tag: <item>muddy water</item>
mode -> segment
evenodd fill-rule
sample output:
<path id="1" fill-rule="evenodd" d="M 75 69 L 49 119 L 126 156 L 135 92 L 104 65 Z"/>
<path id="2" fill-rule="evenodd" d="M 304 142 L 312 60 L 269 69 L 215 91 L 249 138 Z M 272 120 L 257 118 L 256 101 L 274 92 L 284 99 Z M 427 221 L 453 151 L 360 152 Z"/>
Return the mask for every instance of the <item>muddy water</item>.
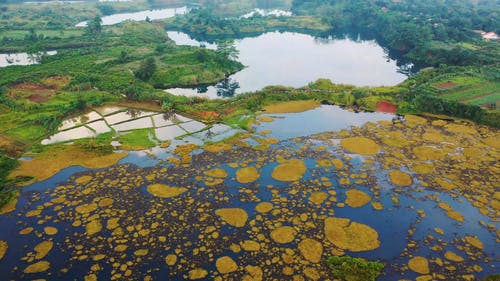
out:
<path id="1" fill-rule="evenodd" d="M 407 117 L 406 123 L 394 125 L 390 122 L 367 123 L 363 126 L 285 140 L 278 132 L 275 136 L 283 141 L 260 134 L 249 136 L 257 143 L 251 148 L 244 142 L 233 141 L 229 150 L 218 151 L 216 146 L 202 150 L 189 146 L 181 147 L 173 153 L 155 152 L 157 159 L 150 163 L 134 160 L 101 170 L 65 170 L 47 181 L 24 189 L 15 212 L 0 216 L 4 230 L 0 235 L 0 240 L 6 240 L 9 247 L 5 256 L 0 262 L 0 269 L 8 279 L 27 280 L 42 278 L 58 280 L 77 279 L 88 276 L 106 280 L 113 278 L 142 279 L 148 276 L 155 280 L 194 278 L 197 274 L 208 279 L 237 280 L 261 270 L 264 280 L 276 279 L 285 280 L 294 275 L 319 276 L 320 280 L 328 280 L 330 271 L 322 261 L 332 254 L 346 254 L 384 262 L 386 266 L 379 280 L 413 279 L 421 275 L 408 268 L 409 259 L 416 256 L 427 258 L 430 273 L 443 280 L 463 280 L 495 273 L 500 265 L 498 257 L 498 206 L 500 195 L 494 188 L 499 182 L 497 170 L 499 149 L 492 140 L 499 139 L 498 131 L 466 124 Z M 50 267 L 41 273 L 22 273 L 28 266 L 39 261 L 29 255 L 39 242 L 54 241 L 54 248 L 41 260 L 50 262 Z M 299 245 L 307 239 L 312 239 L 321 245 L 320 263 L 309 259 Z M 331 236 L 324 230 L 327 226 L 341 233 L 345 231 L 357 238 L 353 241 L 339 235 Z M 45 226 L 57 227 L 57 235 L 44 233 Z M 28 227 L 34 227 L 33 233 L 21 235 L 17 233 Z M 222 266 L 230 258 L 240 267 Z M 351 227 L 343 229 L 343 219 L 348 219 Z M 308 124 L 320 121 L 310 118 Z"/>

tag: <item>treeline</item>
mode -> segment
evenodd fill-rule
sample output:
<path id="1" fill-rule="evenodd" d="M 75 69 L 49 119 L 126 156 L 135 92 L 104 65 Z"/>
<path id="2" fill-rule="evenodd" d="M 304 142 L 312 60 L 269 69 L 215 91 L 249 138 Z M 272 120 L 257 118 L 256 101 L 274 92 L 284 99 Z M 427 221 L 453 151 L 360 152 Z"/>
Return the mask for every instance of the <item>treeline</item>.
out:
<path id="1" fill-rule="evenodd" d="M 498 44 L 491 45 L 482 43 L 478 35 L 473 32 L 474 29 L 482 29 L 488 31 L 500 31 L 500 7 L 494 0 L 482 1 L 477 6 L 470 2 L 461 0 L 439 1 L 430 0 L 414 1 L 402 1 L 380 0 L 375 1 L 361 0 L 294 0 L 292 9 L 295 14 L 302 15 L 306 14 L 319 16 L 336 31 L 357 28 L 376 35 L 382 44 L 394 50 L 401 51 L 416 63 L 424 65 L 438 65 L 443 63 L 452 65 L 465 65 L 473 63 L 495 63 L 500 61 Z M 473 48 L 459 44 L 461 42 L 473 42 L 480 45 L 479 49 Z"/>
<path id="2" fill-rule="evenodd" d="M 227 17 L 219 15 L 213 8 L 204 8 L 202 9 L 194 9 L 186 14 L 166 21 L 165 29 L 170 30 L 179 30 L 188 33 L 198 40 L 212 42 L 217 39 L 228 38 L 234 39 L 258 35 L 270 31 L 299 31 L 314 35 L 318 35 L 326 34 L 330 27 L 323 23 L 318 19 L 313 17 L 288 17 L 270 16 L 264 17 L 257 14 L 249 18 L 245 18 Z"/>

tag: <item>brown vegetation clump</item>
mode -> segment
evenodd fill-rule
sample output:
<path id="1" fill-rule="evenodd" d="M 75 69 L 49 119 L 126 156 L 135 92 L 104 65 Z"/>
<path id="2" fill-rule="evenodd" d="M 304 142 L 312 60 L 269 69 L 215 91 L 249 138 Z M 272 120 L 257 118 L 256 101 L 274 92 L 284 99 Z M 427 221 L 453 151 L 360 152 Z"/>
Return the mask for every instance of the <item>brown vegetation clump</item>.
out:
<path id="1" fill-rule="evenodd" d="M 345 203 L 349 206 L 353 208 L 356 208 L 361 207 L 365 205 L 371 201 L 371 196 L 359 190 L 354 189 L 352 190 L 348 190 L 346 193 L 346 201 Z"/>
<path id="2" fill-rule="evenodd" d="M 341 144 L 344 149 L 357 154 L 366 155 L 373 155 L 378 153 L 380 149 L 378 144 L 372 140 L 364 137 L 350 137 L 352 138 L 341 139 Z"/>
<path id="3" fill-rule="evenodd" d="M 265 106 L 263 108 L 266 113 L 274 114 L 283 113 L 298 113 L 314 109 L 321 105 L 319 101 L 313 100 L 304 100 L 302 101 L 292 101 L 282 102 Z"/>
<path id="4" fill-rule="evenodd" d="M 279 165 L 273 170 L 272 177 L 277 180 L 285 182 L 296 181 L 302 178 L 303 175 L 306 171 L 306 166 L 303 161 L 295 159 L 286 161 L 285 163 Z"/>
<path id="5" fill-rule="evenodd" d="M 282 226 L 284 227 L 279 227 L 273 230 L 270 235 L 273 240 L 278 243 L 283 244 L 289 243 L 294 240 L 297 233 L 297 232 L 293 227 L 287 226 Z"/>
<path id="6" fill-rule="evenodd" d="M 410 176 L 406 173 L 401 171 L 391 171 L 389 174 L 390 179 L 392 184 L 400 186 L 409 186 L 412 184 L 412 180 Z"/>
<path id="7" fill-rule="evenodd" d="M 237 181 L 240 183 L 250 183 L 256 181 L 258 178 L 259 180 L 260 175 L 257 169 L 253 167 L 246 167 L 244 168 L 238 169 L 236 173 Z"/>
<path id="8" fill-rule="evenodd" d="M 377 249 L 380 245 L 380 241 L 378 239 L 378 234 L 376 230 L 366 225 L 355 222 L 351 222 L 348 218 L 327 218 L 324 222 L 325 226 L 324 229 L 326 238 L 336 246 L 342 249 L 355 252 L 366 251 Z"/>
<path id="9" fill-rule="evenodd" d="M 226 208 L 224 209 L 219 209 L 215 211 L 215 214 L 221 218 L 221 220 L 222 220 L 230 225 L 237 227 L 244 227 L 248 219 L 248 215 L 245 210 L 244 210 L 240 208 Z"/>
<path id="10" fill-rule="evenodd" d="M 187 189 L 185 188 L 171 187 L 166 185 L 160 184 L 152 184 L 154 185 L 150 185 L 147 187 L 147 191 L 154 196 L 164 198 L 169 198 L 177 196 L 187 191 Z"/>
<path id="11" fill-rule="evenodd" d="M 422 274 L 428 274 L 429 272 L 429 266 L 428 261 L 426 258 L 418 256 L 411 258 L 408 263 L 408 267 L 415 272 Z"/>

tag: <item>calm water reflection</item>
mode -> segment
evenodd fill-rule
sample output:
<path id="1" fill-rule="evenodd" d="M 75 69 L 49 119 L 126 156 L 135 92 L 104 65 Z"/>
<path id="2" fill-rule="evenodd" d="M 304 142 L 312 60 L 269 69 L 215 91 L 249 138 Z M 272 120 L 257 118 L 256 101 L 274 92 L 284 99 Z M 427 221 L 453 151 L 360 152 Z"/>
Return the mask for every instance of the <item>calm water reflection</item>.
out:
<path id="1" fill-rule="evenodd" d="M 112 25 L 120 23 L 127 20 L 137 21 L 141 21 L 146 20 L 147 17 L 152 20 L 169 18 L 179 14 L 184 14 L 188 11 L 188 7 L 181 7 L 179 8 L 173 8 L 153 10 L 149 10 L 132 13 L 125 13 L 115 14 L 103 17 L 102 18 L 102 25 Z M 85 21 L 77 24 L 76 27 L 85 27 L 88 23 Z"/>
<path id="2" fill-rule="evenodd" d="M 0 67 L 5 67 L 15 65 L 23 65 L 21 66 L 36 64 L 40 63 L 41 58 L 43 55 L 47 55 L 49 56 L 57 54 L 57 51 L 49 51 L 44 54 L 41 53 L 39 54 L 18 53 L 8 54 L 0 54 Z"/>
<path id="3" fill-rule="evenodd" d="M 338 106 L 326 105 L 322 105 L 315 109 L 299 113 L 277 114 L 266 114 L 262 116 L 268 116 L 275 117 L 273 122 L 262 122 L 260 125 L 254 126 L 257 132 L 271 130 L 268 136 L 282 140 L 325 132 L 347 129 L 353 126 L 361 127 L 368 122 L 389 121 L 395 116 L 393 114 L 381 113 L 361 112 L 357 113 L 346 110 Z"/>
<path id="4" fill-rule="evenodd" d="M 336 83 L 351 84 L 358 86 L 389 86 L 398 84 L 404 81 L 407 77 L 397 65 L 397 61 L 389 58 L 383 48 L 374 41 L 356 41 L 349 39 L 317 39 L 311 35 L 287 32 L 271 32 L 256 37 L 237 40 L 235 44 L 240 53 L 239 59 L 247 68 L 229 77 L 240 84 L 235 93 L 256 91 L 270 85 L 282 85 L 296 87 L 304 86 L 320 78 L 327 78 Z M 168 33 L 178 45 L 190 45 L 199 46 L 200 42 L 191 39 L 183 33 Z M 172 94 L 193 96 L 201 94 L 195 89 L 183 89 L 178 88 L 166 90 Z M 209 87 L 203 95 L 213 98 L 218 97 L 216 87 Z M 207 44 L 210 49 L 215 46 Z"/>

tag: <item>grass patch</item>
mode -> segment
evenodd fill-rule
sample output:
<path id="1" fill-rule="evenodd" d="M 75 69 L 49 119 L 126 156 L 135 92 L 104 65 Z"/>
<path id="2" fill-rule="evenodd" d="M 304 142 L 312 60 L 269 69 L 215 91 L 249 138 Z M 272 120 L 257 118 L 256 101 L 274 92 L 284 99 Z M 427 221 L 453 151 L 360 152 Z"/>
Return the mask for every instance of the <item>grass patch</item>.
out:
<path id="1" fill-rule="evenodd" d="M 129 150 L 144 150 L 153 147 L 157 144 L 150 139 L 154 138 L 154 133 L 152 129 L 141 129 L 139 130 L 135 130 L 127 132 L 120 133 L 118 140 L 122 145 L 120 149 Z"/>
<path id="2" fill-rule="evenodd" d="M 18 161 L 4 155 L 0 154 L 0 214 L 3 209 L 4 205 L 5 206 L 17 198 L 18 193 L 16 190 L 8 189 L 6 186 L 8 182 L 7 177 L 11 170 L 18 166 Z"/>

